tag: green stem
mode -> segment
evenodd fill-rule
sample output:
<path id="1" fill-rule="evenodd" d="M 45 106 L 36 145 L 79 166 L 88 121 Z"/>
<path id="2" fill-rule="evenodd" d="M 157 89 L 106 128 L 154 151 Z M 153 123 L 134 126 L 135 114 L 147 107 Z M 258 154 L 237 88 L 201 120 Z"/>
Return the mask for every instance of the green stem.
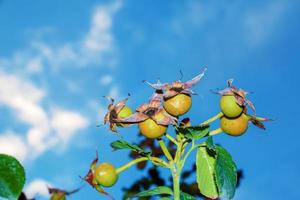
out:
<path id="1" fill-rule="evenodd" d="M 220 128 L 210 131 L 208 135 L 210 136 L 218 134 L 223 132 L 224 131 Z"/>
<path id="2" fill-rule="evenodd" d="M 172 142 L 176 145 L 178 145 L 178 143 L 175 138 L 172 137 L 172 136 L 167 133 L 165 133 L 165 136 Z"/>
<path id="3" fill-rule="evenodd" d="M 171 155 L 164 142 L 160 137 L 159 139 L 157 139 L 160 146 L 162 150 L 166 157 L 169 161 L 173 161 L 172 155 Z"/>
<path id="4" fill-rule="evenodd" d="M 117 169 L 116 171 L 118 174 L 127 169 L 133 165 L 138 163 L 141 162 L 145 161 L 150 160 L 154 163 L 160 163 L 166 166 L 165 167 L 169 166 L 168 165 L 166 162 L 159 158 L 155 157 L 149 157 L 151 158 L 146 157 L 142 157 L 131 161 L 124 165 L 118 168 Z"/>
<path id="5" fill-rule="evenodd" d="M 194 149 L 195 148 L 195 144 L 193 140 L 192 142 L 192 145 L 185 155 L 182 161 L 182 165 L 183 167 L 187 158 Z"/>
<path id="6" fill-rule="evenodd" d="M 180 173 L 181 173 L 179 168 L 178 170 L 178 166 L 176 163 L 173 167 L 172 171 L 173 185 L 173 190 L 174 200 L 180 200 Z"/>
<path id="7" fill-rule="evenodd" d="M 175 156 L 174 161 L 176 164 L 180 159 L 183 145 L 182 140 L 180 141 L 179 142 L 176 152 Z"/>
<path id="8" fill-rule="evenodd" d="M 201 125 L 207 125 L 216 120 L 223 116 L 223 114 L 224 113 L 220 112 L 218 114 L 205 121 L 200 124 Z"/>
<path id="9" fill-rule="evenodd" d="M 174 200 L 180 200 L 180 181 L 181 171 L 183 167 L 181 158 L 185 149 L 186 145 L 185 144 L 185 140 L 182 136 L 180 132 L 177 135 L 177 139 L 178 143 L 176 152 L 174 160 L 174 163 L 170 163 L 173 182 L 173 194 Z"/>
<path id="10" fill-rule="evenodd" d="M 185 155 L 181 162 L 181 165 L 184 166 L 184 165 L 186 161 L 186 160 L 190 154 L 193 150 L 199 147 L 203 147 L 207 145 L 203 143 L 199 144 L 195 144 L 193 140 L 191 147 L 190 148 Z"/>

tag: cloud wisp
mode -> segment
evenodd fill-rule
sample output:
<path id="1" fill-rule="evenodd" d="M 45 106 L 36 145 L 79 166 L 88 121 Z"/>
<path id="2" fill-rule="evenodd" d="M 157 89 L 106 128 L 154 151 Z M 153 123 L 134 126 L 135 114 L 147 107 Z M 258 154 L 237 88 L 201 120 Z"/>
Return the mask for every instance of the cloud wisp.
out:
<path id="1" fill-rule="evenodd" d="M 29 38 L 29 45 L 22 49 L 15 51 L 12 56 L 8 58 L 4 57 L 0 57 L 0 67 L 5 68 L 20 68 L 25 69 L 27 74 L 39 74 L 47 67 L 54 71 L 58 71 L 62 68 L 67 67 L 84 67 L 96 65 L 98 66 L 113 67 L 115 60 L 115 50 L 114 37 L 112 32 L 113 18 L 115 14 L 122 6 L 122 1 L 118 0 L 108 5 L 100 5 L 95 7 L 92 16 L 89 29 L 84 33 L 82 37 L 74 41 L 68 41 L 58 44 L 53 44 L 48 41 L 44 41 L 42 36 L 34 38 Z"/>
<path id="2" fill-rule="evenodd" d="M 52 113 L 52 115 L 48 113 L 46 108 L 42 106 L 43 99 L 46 98 L 46 92 L 39 88 L 31 82 L 20 78 L 15 75 L 0 72 L 0 106 L 4 106 L 12 111 L 19 122 L 24 124 L 29 127 L 25 134 L 18 134 L 11 131 L 0 135 L 0 153 L 7 153 L 15 156 L 23 161 L 28 159 L 31 160 L 35 158 L 54 146 L 67 143 L 79 130 L 87 127 L 89 123 L 89 120 L 78 112 L 74 111 L 70 111 L 62 108 L 55 108 Z M 13 130 L 13 127 L 8 128 Z"/>

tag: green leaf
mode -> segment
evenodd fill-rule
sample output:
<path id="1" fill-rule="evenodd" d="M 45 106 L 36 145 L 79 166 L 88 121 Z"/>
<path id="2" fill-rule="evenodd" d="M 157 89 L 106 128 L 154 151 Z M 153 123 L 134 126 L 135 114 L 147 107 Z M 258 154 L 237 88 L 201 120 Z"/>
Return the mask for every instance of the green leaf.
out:
<path id="1" fill-rule="evenodd" d="M 131 144 L 126 141 L 122 139 L 123 140 L 118 140 L 111 143 L 110 145 L 113 149 L 114 150 L 128 149 L 139 153 L 139 154 L 148 156 L 149 155 L 152 153 L 148 152 L 147 152 L 142 149 L 142 148 L 135 144 Z"/>
<path id="2" fill-rule="evenodd" d="M 182 200 L 196 200 L 196 198 L 189 194 L 182 192 L 181 191 L 180 198 Z"/>
<path id="3" fill-rule="evenodd" d="M 215 165 L 216 161 L 215 156 L 215 152 L 211 150 L 206 147 L 199 147 L 197 151 L 196 160 L 196 170 L 198 187 L 201 193 L 202 194 L 210 198 L 217 198 L 219 195 L 216 181 L 215 180 Z"/>
<path id="4" fill-rule="evenodd" d="M 207 148 L 214 151 L 216 147 L 216 145 L 215 145 L 211 136 L 209 136 L 206 141 L 205 143 L 206 143 Z"/>
<path id="5" fill-rule="evenodd" d="M 22 191 L 23 187 L 25 183 L 25 172 L 23 167 L 18 160 L 11 156 L 3 154 L 0 154 L 0 197 L 3 197 L 12 200 L 17 200 L 20 195 Z"/>
<path id="6" fill-rule="evenodd" d="M 209 132 L 209 126 L 207 125 L 203 125 L 205 126 L 194 126 L 183 128 L 178 128 L 178 131 L 183 134 L 186 138 L 194 140 L 200 139 L 207 135 Z"/>
<path id="7" fill-rule="evenodd" d="M 222 196 L 228 199 L 232 199 L 234 196 L 236 187 L 237 179 L 237 169 L 235 164 L 230 154 L 223 148 L 219 146 L 216 146 L 217 153 L 216 160 L 216 179 L 217 183 L 221 196 Z"/>
<path id="8" fill-rule="evenodd" d="M 168 188 L 170 187 L 163 186 L 159 186 L 159 187 L 144 191 L 137 194 L 132 197 L 132 198 L 136 197 L 140 197 L 149 196 L 163 194 L 173 195 L 173 193 L 172 189 Z"/>

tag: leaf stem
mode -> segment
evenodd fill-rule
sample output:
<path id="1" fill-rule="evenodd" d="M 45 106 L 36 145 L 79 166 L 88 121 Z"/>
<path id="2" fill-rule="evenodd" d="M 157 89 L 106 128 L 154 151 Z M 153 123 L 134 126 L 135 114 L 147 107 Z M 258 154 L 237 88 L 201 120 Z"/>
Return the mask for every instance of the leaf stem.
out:
<path id="1" fill-rule="evenodd" d="M 193 142 L 192 140 L 192 145 L 187 152 L 184 157 L 182 161 L 182 166 L 184 166 L 186 160 L 192 151 L 194 150 L 195 146 L 194 140 Z"/>
<path id="2" fill-rule="evenodd" d="M 223 114 L 224 113 L 220 112 L 218 114 L 201 123 L 200 125 L 207 125 L 216 120 L 223 116 Z"/>
<path id="3" fill-rule="evenodd" d="M 170 161 L 173 161 L 172 155 L 170 153 L 163 140 L 164 139 L 159 138 L 157 139 L 160 146 L 167 159 Z"/>
<path id="4" fill-rule="evenodd" d="M 141 157 L 139 158 L 138 158 L 129 162 L 126 164 L 118 168 L 117 169 L 116 171 L 118 174 L 127 169 L 133 165 L 138 163 L 141 162 L 149 160 L 153 162 L 155 165 L 155 163 L 159 163 L 165 166 L 166 167 L 168 167 L 168 163 L 167 163 L 163 160 L 159 158 L 155 157 Z"/>

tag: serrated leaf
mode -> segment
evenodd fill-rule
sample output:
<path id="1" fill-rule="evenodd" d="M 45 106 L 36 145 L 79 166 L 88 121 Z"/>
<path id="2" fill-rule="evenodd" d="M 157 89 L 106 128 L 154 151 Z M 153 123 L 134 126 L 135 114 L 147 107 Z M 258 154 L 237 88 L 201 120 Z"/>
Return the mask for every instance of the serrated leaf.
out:
<path id="1" fill-rule="evenodd" d="M 216 179 L 217 183 L 220 193 L 220 195 L 228 199 L 232 199 L 234 197 L 237 181 L 237 169 L 235 164 L 230 154 L 223 148 L 219 146 L 216 146 L 217 153 L 216 160 Z"/>
<path id="2" fill-rule="evenodd" d="M 18 160 L 11 156 L 3 154 L 0 154 L 0 197 L 3 197 L 7 199 L 14 200 L 18 199 L 22 191 L 23 187 L 25 183 L 25 172 L 23 167 Z"/>
<path id="3" fill-rule="evenodd" d="M 200 139 L 205 136 L 209 133 L 209 126 L 207 125 L 203 125 L 205 126 L 194 126 L 182 128 L 178 128 L 178 131 L 183 134 L 186 138 L 194 140 Z"/>
<path id="4" fill-rule="evenodd" d="M 180 200 L 195 200 L 197 199 L 193 196 L 184 192 L 181 192 L 180 196 Z"/>
<path id="5" fill-rule="evenodd" d="M 198 187 L 201 193 L 202 194 L 210 198 L 217 198 L 219 195 L 217 185 L 215 179 L 215 165 L 216 161 L 215 156 L 215 152 L 210 150 L 206 147 L 199 147 L 197 151 L 196 160 L 196 169 L 197 181 Z"/>
<path id="6" fill-rule="evenodd" d="M 173 195 L 173 190 L 168 187 L 164 186 L 161 186 L 148 190 L 141 192 L 133 196 L 132 198 L 137 197 L 142 197 L 156 195 L 164 194 Z"/>
<path id="7" fill-rule="evenodd" d="M 113 149 L 114 150 L 128 149 L 133 151 L 137 152 L 142 155 L 149 155 L 152 153 L 144 151 L 142 148 L 135 144 L 131 144 L 124 140 L 118 140 L 113 142 L 110 145 Z"/>

